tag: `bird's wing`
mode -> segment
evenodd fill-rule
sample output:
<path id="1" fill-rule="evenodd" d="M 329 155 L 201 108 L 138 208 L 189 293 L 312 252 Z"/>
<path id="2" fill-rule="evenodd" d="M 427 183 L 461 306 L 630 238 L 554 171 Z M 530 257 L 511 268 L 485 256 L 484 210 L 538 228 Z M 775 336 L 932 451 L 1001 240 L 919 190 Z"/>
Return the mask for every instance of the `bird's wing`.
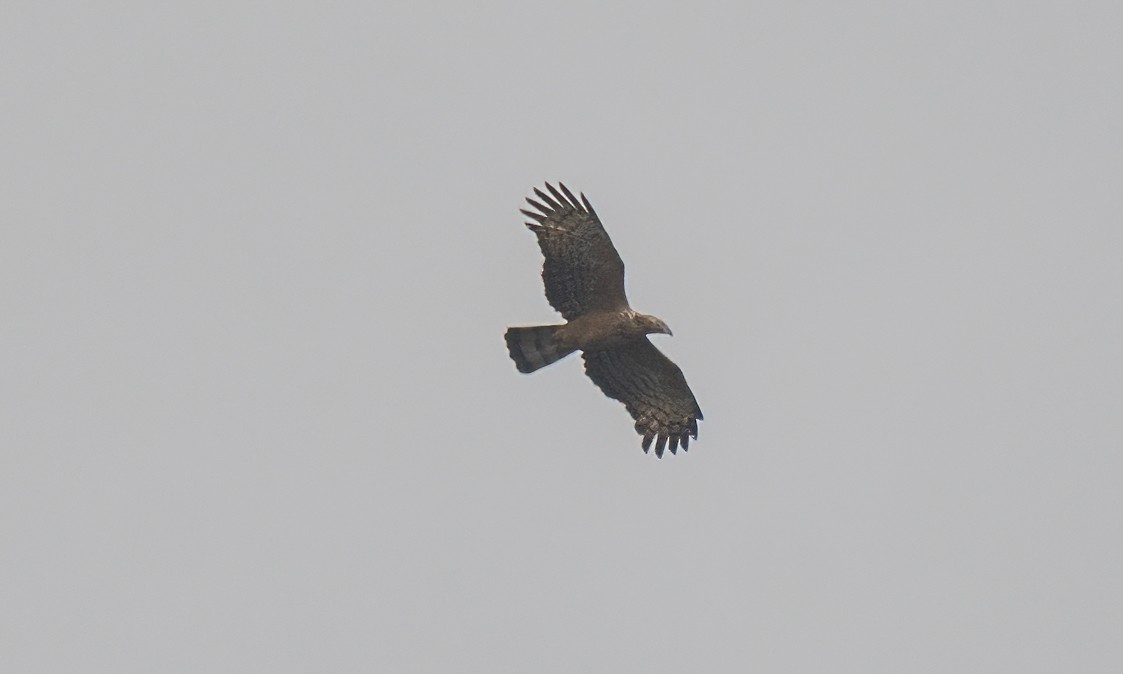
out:
<path id="1" fill-rule="evenodd" d="M 525 223 L 536 235 L 545 260 L 542 274 L 547 298 L 550 304 L 568 320 L 591 311 L 624 309 L 628 307 L 624 286 L 624 264 L 595 212 L 582 193 L 579 200 L 564 185 L 559 183 L 560 191 L 547 183 L 547 193 L 535 187 L 534 192 L 538 199 L 528 198 L 528 202 L 535 210 L 521 210 L 532 221 Z"/>
<path id="2" fill-rule="evenodd" d="M 668 442 L 671 453 L 675 453 L 679 445 L 686 451 L 691 437 L 697 439 L 698 421 L 703 419 L 702 412 L 680 369 L 644 336 L 621 346 L 599 351 L 584 351 L 583 357 L 587 374 L 606 395 L 622 402 L 635 420 L 635 430 L 643 436 L 642 447 L 646 453 L 657 437 L 655 452 L 660 459 Z"/>

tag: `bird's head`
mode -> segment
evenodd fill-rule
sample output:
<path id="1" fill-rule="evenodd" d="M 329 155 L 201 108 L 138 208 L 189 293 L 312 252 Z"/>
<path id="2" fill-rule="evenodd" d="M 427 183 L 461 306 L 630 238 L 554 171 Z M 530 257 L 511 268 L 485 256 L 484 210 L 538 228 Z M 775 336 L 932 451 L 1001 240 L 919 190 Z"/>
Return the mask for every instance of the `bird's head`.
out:
<path id="1" fill-rule="evenodd" d="M 639 318 L 644 330 L 645 334 L 665 334 L 674 336 L 671 330 L 664 321 L 652 315 L 641 315 Z"/>

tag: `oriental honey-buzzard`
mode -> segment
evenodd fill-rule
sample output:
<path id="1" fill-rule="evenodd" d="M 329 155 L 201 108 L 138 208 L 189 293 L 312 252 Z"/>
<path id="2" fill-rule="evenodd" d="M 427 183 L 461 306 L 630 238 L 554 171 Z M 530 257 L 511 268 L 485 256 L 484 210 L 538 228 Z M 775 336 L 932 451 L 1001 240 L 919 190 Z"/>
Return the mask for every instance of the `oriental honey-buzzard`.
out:
<path id="1" fill-rule="evenodd" d="M 547 300 L 568 321 L 562 325 L 512 327 L 504 334 L 510 355 L 520 372 L 529 373 L 552 363 L 577 350 L 582 350 L 587 375 L 609 397 L 621 401 L 635 420 L 635 429 L 642 437 L 642 447 L 646 453 L 655 441 L 655 455 L 660 458 L 668 446 L 673 455 L 680 445 L 685 452 L 692 437 L 696 439 L 702 412 L 679 368 L 646 338 L 651 333 L 671 334 L 671 330 L 658 317 L 638 313 L 629 306 L 624 289 L 624 264 L 584 193 L 578 199 L 560 182 L 558 188 L 546 183 L 547 192 L 534 188 L 537 199 L 526 199 L 534 210 L 520 210 L 530 221 L 525 224 L 536 236 L 545 259 L 542 274 Z"/>

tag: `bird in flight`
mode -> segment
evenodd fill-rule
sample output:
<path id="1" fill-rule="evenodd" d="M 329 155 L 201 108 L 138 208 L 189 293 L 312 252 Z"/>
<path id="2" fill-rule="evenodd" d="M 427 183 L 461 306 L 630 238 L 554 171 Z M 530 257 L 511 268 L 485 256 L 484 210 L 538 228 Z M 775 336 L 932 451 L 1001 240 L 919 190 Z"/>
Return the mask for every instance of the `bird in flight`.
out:
<path id="1" fill-rule="evenodd" d="M 565 318 L 566 324 L 508 328 L 505 337 L 510 356 L 521 373 L 533 372 L 581 349 L 587 375 L 607 396 L 623 403 L 635 421 L 635 429 L 642 437 L 641 446 L 646 454 L 654 441 L 656 457 L 661 458 L 667 447 L 673 455 L 680 446 L 686 452 L 691 438 L 696 439 L 703 414 L 679 367 L 649 342 L 647 334 L 672 334 L 670 328 L 659 318 L 634 311 L 627 301 L 624 285 L 624 264 L 593 208 L 582 192 L 579 199 L 561 182 L 557 188 L 547 183 L 546 192 L 534 187 L 535 198 L 526 199 L 534 210 L 520 210 L 529 220 L 525 225 L 536 234 L 544 259 L 542 275 L 548 302 Z"/>

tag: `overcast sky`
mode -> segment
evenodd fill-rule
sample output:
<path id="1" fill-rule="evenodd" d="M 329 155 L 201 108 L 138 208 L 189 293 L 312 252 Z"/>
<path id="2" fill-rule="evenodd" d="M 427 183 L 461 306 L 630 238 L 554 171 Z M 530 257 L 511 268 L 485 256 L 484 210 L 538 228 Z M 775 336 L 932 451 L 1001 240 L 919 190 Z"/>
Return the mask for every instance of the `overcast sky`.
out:
<path id="1" fill-rule="evenodd" d="M 0 9 L 0 664 L 3 672 L 1057 672 L 1120 672 L 1123 665 L 1123 11 L 1118 2 L 587 3 L 14 3 Z M 683 370 L 707 416 L 687 455 L 645 456 L 624 407 L 599 393 L 574 356 L 530 376 L 517 373 L 501 338 L 507 325 L 559 322 L 542 295 L 540 253 L 518 210 L 533 186 L 559 179 L 590 197 L 626 263 L 632 306 L 665 319 L 676 335 L 652 338 Z"/>

